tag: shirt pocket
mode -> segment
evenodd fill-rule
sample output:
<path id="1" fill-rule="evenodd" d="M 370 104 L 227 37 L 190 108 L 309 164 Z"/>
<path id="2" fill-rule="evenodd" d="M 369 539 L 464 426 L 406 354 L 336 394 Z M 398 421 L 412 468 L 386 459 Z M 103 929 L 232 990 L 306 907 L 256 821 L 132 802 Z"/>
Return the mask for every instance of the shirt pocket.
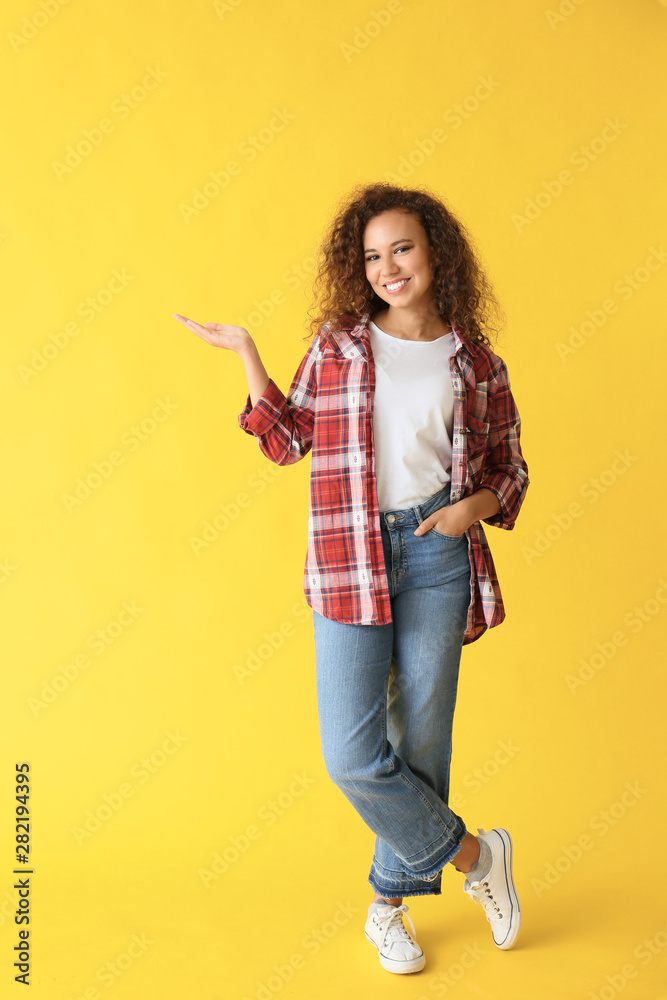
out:
<path id="1" fill-rule="evenodd" d="M 467 399 L 467 406 L 469 413 L 479 419 L 483 419 L 487 412 L 488 402 L 488 381 L 478 381 L 473 391 L 469 391 Z"/>
<path id="2" fill-rule="evenodd" d="M 490 424 L 479 418 L 469 414 L 466 420 L 467 446 L 467 457 L 469 462 L 477 462 L 484 457 L 489 443 Z"/>

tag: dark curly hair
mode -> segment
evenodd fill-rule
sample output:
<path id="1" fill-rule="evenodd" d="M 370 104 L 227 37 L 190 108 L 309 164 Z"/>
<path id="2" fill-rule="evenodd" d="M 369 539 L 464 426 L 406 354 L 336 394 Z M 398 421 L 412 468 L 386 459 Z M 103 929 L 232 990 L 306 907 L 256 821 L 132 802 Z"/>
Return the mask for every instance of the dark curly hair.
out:
<path id="1" fill-rule="evenodd" d="M 332 332 L 359 320 L 365 312 L 372 313 L 385 304 L 375 293 L 366 277 L 362 235 L 368 221 L 383 212 L 395 209 L 406 210 L 414 214 L 426 232 L 433 260 L 433 305 L 442 320 L 456 326 L 462 337 L 470 342 L 492 346 L 489 334 L 498 332 L 489 322 L 495 316 L 503 319 L 502 312 L 489 281 L 479 264 L 471 237 L 440 199 L 423 186 L 416 189 L 405 188 L 386 183 L 375 183 L 368 185 L 357 185 L 342 202 L 319 248 L 317 267 L 312 286 L 315 305 L 306 311 L 311 318 L 309 334 L 303 339 L 312 339 L 327 321 Z"/>

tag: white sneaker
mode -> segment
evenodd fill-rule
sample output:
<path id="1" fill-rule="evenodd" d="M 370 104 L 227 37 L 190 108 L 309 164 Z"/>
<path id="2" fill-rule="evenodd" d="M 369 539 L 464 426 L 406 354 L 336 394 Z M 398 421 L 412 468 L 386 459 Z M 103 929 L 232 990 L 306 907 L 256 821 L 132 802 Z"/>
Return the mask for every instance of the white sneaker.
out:
<path id="1" fill-rule="evenodd" d="M 506 950 L 512 947 L 518 935 L 521 919 L 520 906 L 513 879 L 512 868 L 512 842 L 509 833 L 505 829 L 496 828 L 487 832 L 478 828 L 478 839 L 483 840 L 488 844 L 492 855 L 492 864 L 489 872 L 483 880 L 464 881 L 464 889 L 474 901 L 481 903 L 492 928 L 494 942 L 498 948 Z"/>
<path id="2" fill-rule="evenodd" d="M 369 906 L 369 913 L 365 926 L 365 937 L 378 948 L 380 963 L 385 970 L 396 973 L 410 973 L 420 971 L 425 966 L 425 957 L 419 945 L 404 925 L 402 918 L 409 908 L 405 903 L 398 907 L 391 904 L 380 904 L 372 913 Z M 409 915 L 407 918 L 414 934 L 414 925 Z"/>

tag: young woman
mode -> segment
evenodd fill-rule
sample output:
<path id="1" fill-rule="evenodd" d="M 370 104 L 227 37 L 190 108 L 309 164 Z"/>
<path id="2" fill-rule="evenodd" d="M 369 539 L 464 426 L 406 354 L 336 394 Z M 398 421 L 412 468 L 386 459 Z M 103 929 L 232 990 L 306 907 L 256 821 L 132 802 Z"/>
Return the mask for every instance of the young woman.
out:
<path id="1" fill-rule="evenodd" d="M 448 862 L 467 875 L 463 889 L 483 906 L 498 948 L 512 947 L 520 926 L 520 909 L 512 872 L 512 839 L 504 828 L 472 833 L 448 805 L 452 728 L 462 647 L 503 621 L 505 613 L 494 565 L 481 522 L 512 530 L 530 480 L 520 446 L 520 422 L 504 362 L 493 352 L 485 328 L 496 301 L 461 223 L 430 192 L 378 183 L 356 189 L 338 211 L 323 242 L 314 289 L 318 304 L 308 347 L 286 397 L 267 374 L 251 336 L 242 328 L 177 318 L 210 344 L 237 352 L 244 365 L 250 391 L 238 424 L 256 439 L 263 454 L 281 466 L 297 462 L 312 450 L 308 539 L 303 588 L 313 612 L 317 698 L 322 750 L 327 772 L 377 837 L 368 881 L 374 891 L 364 934 L 377 948 L 382 968 L 397 974 L 423 969 L 425 954 L 403 922 L 406 896 L 441 894 L 441 872 Z"/>

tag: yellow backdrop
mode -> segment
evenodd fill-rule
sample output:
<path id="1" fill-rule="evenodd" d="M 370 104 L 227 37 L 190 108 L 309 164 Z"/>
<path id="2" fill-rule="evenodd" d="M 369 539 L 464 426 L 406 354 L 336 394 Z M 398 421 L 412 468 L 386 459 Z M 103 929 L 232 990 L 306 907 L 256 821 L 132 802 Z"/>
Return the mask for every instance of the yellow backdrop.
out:
<path id="1" fill-rule="evenodd" d="M 28 944 L 32 998 L 234 998 L 376 996 L 381 989 L 413 997 L 667 999 L 667 915 L 663 885 L 663 662 L 667 593 L 662 484 L 666 250 L 664 46 L 667 4 L 652 0 L 527 0 L 511 3 L 416 0 L 162 3 L 21 0 L 2 9 L 3 172 L 0 247 L 4 280 L 1 609 L 3 661 L 0 869 L 0 964 L 3 996 L 23 995 L 16 962 Z M 339 200 L 356 183 L 387 179 L 430 186 L 468 226 L 508 317 L 496 350 L 507 361 L 532 482 L 514 532 L 487 529 L 506 603 L 507 621 L 464 650 L 452 769 L 453 802 L 471 830 L 505 825 L 512 833 L 524 925 L 515 951 L 497 952 L 482 913 L 463 893 L 461 876 L 448 865 L 441 896 L 408 899 L 428 965 L 418 977 L 394 977 L 383 971 L 363 934 L 373 836 L 325 773 L 318 742 L 311 615 L 302 593 L 309 464 L 274 467 L 236 424 L 248 392 L 239 358 L 208 346 L 171 317 L 247 325 L 272 376 L 285 392 L 303 354 L 314 250 Z M 29 822 L 30 866 L 16 860 L 17 807 Z M 29 778 L 30 797 L 15 798 L 14 774 Z"/>

